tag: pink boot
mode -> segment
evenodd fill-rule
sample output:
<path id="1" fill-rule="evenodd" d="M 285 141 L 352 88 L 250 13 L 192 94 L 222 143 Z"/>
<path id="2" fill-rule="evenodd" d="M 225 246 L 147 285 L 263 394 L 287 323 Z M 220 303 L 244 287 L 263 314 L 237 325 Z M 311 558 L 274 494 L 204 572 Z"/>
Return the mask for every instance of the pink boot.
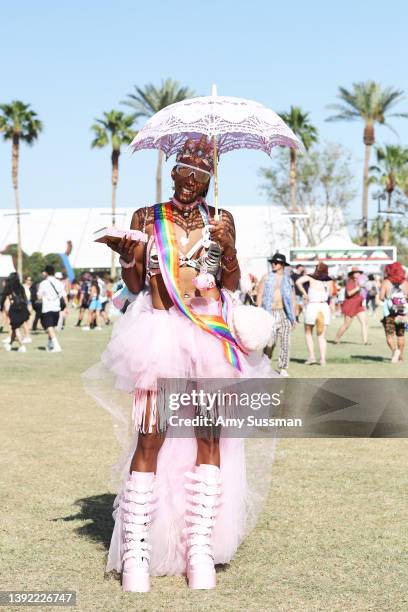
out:
<path id="1" fill-rule="evenodd" d="M 212 547 L 212 529 L 215 523 L 216 509 L 221 491 L 220 480 L 220 470 L 216 465 L 202 464 L 185 475 L 194 482 L 184 485 L 190 493 L 187 497 L 188 501 L 187 507 L 186 522 L 191 524 L 186 530 L 188 535 L 187 544 L 187 577 L 189 587 L 193 589 L 211 589 L 216 587 L 216 577 Z"/>
<path id="2" fill-rule="evenodd" d="M 152 500 L 152 492 L 155 477 L 154 473 L 132 471 L 127 480 L 120 503 L 123 519 L 123 557 L 122 586 L 124 591 L 137 592 L 148 592 L 150 588 L 149 561 L 150 560 L 149 527 L 151 522 Z"/>

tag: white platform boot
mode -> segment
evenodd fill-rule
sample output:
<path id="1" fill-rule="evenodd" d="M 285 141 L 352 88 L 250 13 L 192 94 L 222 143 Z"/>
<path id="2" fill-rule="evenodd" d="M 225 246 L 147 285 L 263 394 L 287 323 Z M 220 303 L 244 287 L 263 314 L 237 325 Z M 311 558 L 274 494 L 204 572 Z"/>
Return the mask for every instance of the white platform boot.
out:
<path id="1" fill-rule="evenodd" d="M 216 576 L 212 544 L 212 533 L 216 515 L 216 508 L 219 503 L 221 491 L 220 468 L 216 466 L 207 464 L 202 464 L 195 467 L 193 471 L 185 474 L 190 482 L 185 485 L 188 492 L 187 499 L 187 505 L 186 522 L 190 524 L 187 528 L 187 577 L 189 587 L 193 589 L 211 589 L 216 587 Z"/>
<path id="2" fill-rule="evenodd" d="M 123 515 L 123 547 L 124 553 L 122 559 L 123 564 L 122 579 L 122 587 L 124 591 L 137 592 L 148 592 L 150 588 L 150 576 L 149 567 L 151 546 L 149 542 L 149 529 L 151 521 L 152 503 L 152 496 L 155 474 L 151 472 L 139 472 L 133 471 L 127 480 L 120 504 Z"/>

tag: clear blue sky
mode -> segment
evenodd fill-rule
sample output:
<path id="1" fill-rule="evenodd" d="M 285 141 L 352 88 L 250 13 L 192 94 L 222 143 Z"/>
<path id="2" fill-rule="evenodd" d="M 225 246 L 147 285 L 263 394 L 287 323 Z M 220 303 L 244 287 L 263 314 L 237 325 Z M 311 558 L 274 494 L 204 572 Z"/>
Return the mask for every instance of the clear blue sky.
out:
<path id="1" fill-rule="evenodd" d="M 279 4 L 270 0 L 208 0 L 204 2 L 137 2 L 133 0 L 70 2 L 16 0 L 2 5 L 0 26 L 1 54 L 0 102 L 19 99 L 30 103 L 44 123 L 44 132 L 33 148 L 22 146 L 20 179 L 22 208 L 100 206 L 110 206 L 110 150 L 90 150 L 90 124 L 103 112 L 115 108 L 130 110 L 119 104 L 133 88 L 151 82 L 155 84 L 170 76 L 206 96 L 213 82 L 217 83 L 219 93 L 258 100 L 276 111 L 287 110 L 292 103 L 309 111 L 323 141 L 340 142 L 353 152 L 357 188 L 361 194 L 363 148 L 361 123 L 325 123 L 326 105 L 335 102 L 338 85 L 349 87 L 354 81 L 372 79 L 408 92 L 408 70 L 407 6 L 405 1 L 345 0 L 340 3 L 293 1 Z M 220 198 L 224 205 L 266 202 L 261 190 L 258 169 L 270 162 L 263 153 L 240 151 L 223 156 L 220 171 Z M 156 152 L 140 152 L 131 157 L 122 155 L 118 205 L 138 207 L 154 201 Z M 10 145 L 0 141 L 0 210 L 14 206 L 10 174 Z M 378 143 L 397 142 L 408 145 L 408 120 L 394 120 L 392 124 L 399 134 L 399 138 L 382 126 L 376 130 Z M 360 195 L 351 209 L 350 218 L 360 215 Z M 169 194 L 170 184 L 166 177 L 164 195 Z M 398 110 L 408 111 L 408 99 Z M 165 165 L 164 173 L 167 178 L 170 167 Z"/>

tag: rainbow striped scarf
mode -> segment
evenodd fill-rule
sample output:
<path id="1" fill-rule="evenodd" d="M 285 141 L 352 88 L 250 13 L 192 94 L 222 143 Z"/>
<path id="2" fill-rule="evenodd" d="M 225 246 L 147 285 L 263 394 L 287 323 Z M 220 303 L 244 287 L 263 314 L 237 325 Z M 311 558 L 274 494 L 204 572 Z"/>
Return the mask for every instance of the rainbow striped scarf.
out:
<path id="1" fill-rule="evenodd" d="M 204 331 L 215 336 L 222 342 L 227 360 L 232 366 L 241 371 L 241 365 L 238 350 L 245 352 L 240 346 L 232 334 L 227 322 L 227 304 L 221 292 L 222 306 L 222 315 L 203 315 L 195 313 L 184 301 L 179 288 L 179 251 L 174 229 L 174 224 L 171 203 L 155 204 L 154 209 L 154 232 L 161 274 L 170 297 L 176 308 Z"/>

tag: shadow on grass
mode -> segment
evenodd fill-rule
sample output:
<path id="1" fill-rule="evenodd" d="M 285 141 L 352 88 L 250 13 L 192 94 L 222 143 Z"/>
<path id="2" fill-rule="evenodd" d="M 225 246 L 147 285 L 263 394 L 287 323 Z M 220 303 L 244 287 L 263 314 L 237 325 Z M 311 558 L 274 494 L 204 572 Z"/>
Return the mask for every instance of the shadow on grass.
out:
<path id="1" fill-rule="evenodd" d="M 351 355 L 350 358 L 353 359 L 363 361 L 386 362 L 390 363 L 390 359 L 380 356 L 362 355 Z"/>
<path id="2" fill-rule="evenodd" d="M 296 358 L 290 357 L 290 361 L 292 362 L 301 364 L 306 365 L 309 367 L 311 367 L 315 365 L 321 365 L 317 362 L 312 364 L 306 364 L 306 359 L 304 358 Z"/>
<path id="3" fill-rule="evenodd" d="M 87 537 L 92 540 L 102 543 L 107 550 L 109 547 L 114 523 L 112 517 L 113 503 L 115 495 L 106 493 L 76 500 L 75 505 L 79 507 L 79 511 L 75 514 L 65 517 L 53 519 L 53 521 L 89 521 L 85 524 L 75 529 L 75 531 L 78 535 Z"/>
<path id="4" fill-rule="evenodd" d="M 335 340 L 327 339 L 327 343 L 329 344 L 338 345 L 363 345 L 363 343 L 361 342 L 356 342 L 344 340 L 342 340 L 339 342 L 335 342 Z"/>

